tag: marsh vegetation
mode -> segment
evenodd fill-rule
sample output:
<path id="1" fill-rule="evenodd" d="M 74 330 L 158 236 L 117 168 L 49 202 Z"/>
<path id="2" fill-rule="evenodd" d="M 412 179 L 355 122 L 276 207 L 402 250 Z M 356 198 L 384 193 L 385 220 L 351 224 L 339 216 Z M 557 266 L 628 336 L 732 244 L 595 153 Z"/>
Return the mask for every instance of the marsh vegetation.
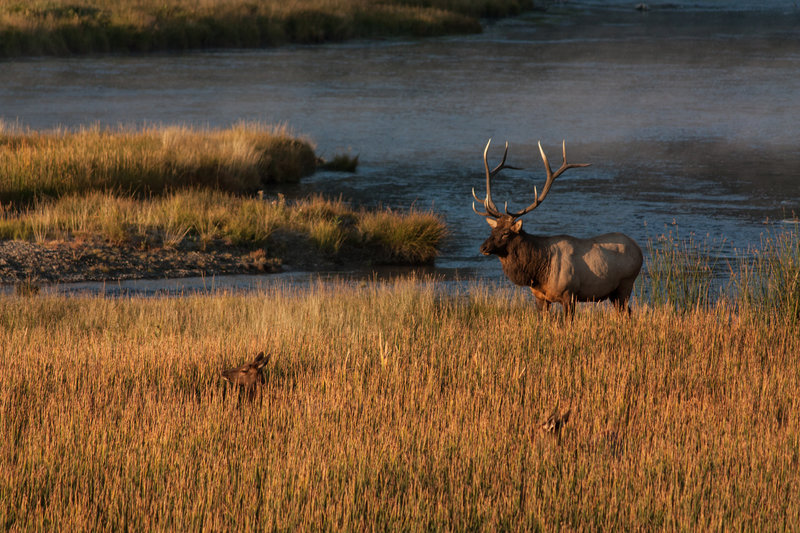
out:
<path id="1" fill-rule="evenodd" d="M 290 202 L 280 197 L 270 200 L 238 196 L 214 191 L 183 191 L 147 200 L 101 193 L 65 196 L 56 200 L 38 202 L 26 210 L 0 212 L 0 239 L 18 239 L 44 243 L 50 241 L 88 241 L 99 240 L 122 246 L 133 246 L 141 249 L 186 247 L 199 250 L 222 245 L 254 247 L 290 246 L 285 240 L 294 235 L 294 246 L 302 247 L 306 239 L 320 251 L 335 254 L 341 251 L 359 255 L 369 252 L 377 262 L 428 263 L 434 259 L 447 230 L 443 220 L 433 212 L 412 210 L 405 211 L 356 209 L 343 201 L 312 197 Z"/>
<path id="2" fill-rule="evenodd" d="M 749 288 L 702 309 L 640 303 L 632 317 L 622 317 L 603 307 L 583 307 L 571 323 L 537 311 L 526 293 L 484 284 L 445 294 L 428 280 L 273 288 L 250 294 L 209 294 L 175 298 L 0 297 L 0 371 L 6 380 L 0 392 L 0 524 L 19 529 L 264 529 L 614 529 L 768 529 L 800 521 L 800 505 L 790 496 L 800 481 L 800 430 L 796 392 L 800 386 L 798 320 L 781 301 L 786 287 L 755 262 L 759 305 L 753 305 Z M 263 350 L 273 355 L 265 367 L 260 399 L 246 403 L 227 393 L 219 373 Z M 571 413 L 556 435 L 541 428 L 557 405 Z M 780 265 L 798 279 L 796 238 L 790 263 Z"/>
<path id="3" fill-rule="evenodd" d="M 532 0 L 389 0 L 378 2 L 359 0 L 302 0 L 294 2 L 238 0 L 214 0 L 203 2 L 184 0 L 129 0 L 121 1 L 99 0 L 0 0 L 0 56 L 81 54 L 86 53 L 134 53 L 205 48 L 260 47 L 291 43 L 313 43 L 371 37 L 428 36 L 456 33 L 475 33 L 481 31 L 480 17 L 501 16 L 518 13 L 533 6 Z"/>
<path id="4" fill-rule="evenodd" d="M 315 171 L 317 162 L 312 141 L 294 133 L 287 126 L 272 126 L 260 123 L 240 123 L 227 128 L 209 128 L 158 126 L 103 128 L 98 126 L 38 131 L 0 122 L 0 202 L 22 203 L 42 198 L 101 191 L 145 197 L 186 188 L 207 188 L 237 193 L 253 193 L 267 185 L 283 182 L 295 182 Z"/>
<path id="5" fill-rule="evenodd" d="M 160 273 L 133 261 L 127 270 L 116 249 L 124 250 L 131 257 L 160 255 L 165 250 L 206 252 L 228 248 L 243 258 L 239 261 L 208 257 L 208 273 L 275 269 L 285 261 L 305 264 L 315 256 L 329 264 L 425 264 L 433 261 L 447 232 L 442 216 L 419 210 L 366 209 L 352 206 L 345 201 L 314 196 L 289 201 L 280 195 L 263 193 L 276 182 L 295 181 L 315 170 L 317 161 L 311 141 L 293 135 L 284 127 L 275 128 L 257 124 L 240 124 L 227 129 L 207 130 L 183 127 L 128 129 L 89 128 L 40 132 L 8 127 L 0 133 L 0 239 L 30 242 L 49 247 L 49 256 L 58 257 L 71 254 L 89 264 L 101 264 L 99 271 L 86 273 L 86 279 L 113 279 L 138 275 L 150 277 Z M 23 266 L 12 272 L 0 257 L 0 281 L 32 279 L 55 281 L 53 273 L 75 269 L 22 257 L 11 261 Z M 204 272 L 200 263 L 187 269 L 188 273 Z"/>

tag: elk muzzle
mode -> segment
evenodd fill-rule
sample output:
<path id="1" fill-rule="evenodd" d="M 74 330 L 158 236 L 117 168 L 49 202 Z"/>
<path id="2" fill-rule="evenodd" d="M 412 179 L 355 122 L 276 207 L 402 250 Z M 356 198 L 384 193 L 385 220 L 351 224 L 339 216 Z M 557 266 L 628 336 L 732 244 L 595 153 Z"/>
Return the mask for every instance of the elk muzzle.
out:
<path id="1" fill-rule="evenodd" d="M 491 238 L 489 238 L 484 241 L 480 247 L 480 252 L 484 255 L 486 256 L 491 255 L 494 246 Z"/>

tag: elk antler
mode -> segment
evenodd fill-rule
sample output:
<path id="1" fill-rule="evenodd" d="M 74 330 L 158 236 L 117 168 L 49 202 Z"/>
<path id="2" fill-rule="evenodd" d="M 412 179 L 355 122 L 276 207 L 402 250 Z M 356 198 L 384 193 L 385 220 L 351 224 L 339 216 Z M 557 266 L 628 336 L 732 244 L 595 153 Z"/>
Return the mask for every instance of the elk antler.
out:
<path id="1" fill-rule="evenodd" d="M 524 209 L 518 212 L 509 212 L 506 207 L 506 214 L 514 218 L 522 216 L 536 208 L 544 199 L 547 195 L 553 183 L 562 173 L 571 168 L 586 167 L 590 164 L 567 164 L 566 160 L 565 139 L 562 143 L 562 165 L 554 174 L 551 169 L 548 160 L 539 141 L 538 145 L 543 160 L 547 175 L 546 182 L 540 197 L 534 185 L 534 193 L 535 199 L 533 203 Z"/>
<path id="2" fill-rule="evenodd" d="M 505 168 L 519 170 L 519 168 L 511 166 L 505 164 L 507 158 L 508 148 L 508 143 L 506 140 L 504 154 L 500 164 L 490 171 L 487 158 L 488 150 L 491 142 L 490 138 L 485 148 L 483 157 L 486 175 L 486 197 L 482 200 L 478 198 L 473 187 L 472 194 L 475 200 L 481 202 L 486 212 L 480 212 L 475 208 L 475 204 L 473 201 L 473 210 L 480 215 L 486 217 L 500 218 L 502 215 L 495 205 L 491 198 L 491 188 L 490 181 L 499 171 Z"/>

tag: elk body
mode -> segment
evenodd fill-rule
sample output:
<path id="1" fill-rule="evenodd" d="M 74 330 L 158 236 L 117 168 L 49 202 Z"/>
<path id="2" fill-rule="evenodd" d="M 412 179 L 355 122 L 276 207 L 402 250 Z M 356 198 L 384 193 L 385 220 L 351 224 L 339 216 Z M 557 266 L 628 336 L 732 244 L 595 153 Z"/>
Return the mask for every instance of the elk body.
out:
<path id="1" fill-rule="evenodd" d="M 222 377 L 231 384 L 240 388 L 240 390 L 246 393 L 249 399 L 254 399 L 258 387 L 265 383 L 265 378 L 263 372 L 264 366 L 268 363 L 270 356 L 261 351 L 252 362 L 246 363 L 240 366 L 227 369 L 221 372 Z"/>
<path id="2" fill-rule="evenodd" d="M 641 249 L 631 238 L 621 233 L 609 233 L 588 238 L 579 238 L 567 235 L 541 236 L 529 234 L 522 230 L 522 216 L 537 208 L 547 195 L 555 179 L 568 169 L 589 166 L 585 164 L 566 164 L 565 144 L 562 144 L 563 162 L 557 172 L 552 171 L 541 145 L 539 145 L 547 176 L 541 195 L 534 189 L 534 202 L 519 212 L 509 212 L 507 204 L 502 214 L 491 199 L 491 179 L 503 168 L 515 168 L 505 164 L 508 151 L 508 142 L 501 163 L 490 172 L 487 158 L 490 139 L 484 152 L 484 163 L 486 174 L 486 198 L 478 198 L 473 188 L 473 197 L 483 205 L 485 211 L 478 212 L 473 201 L 473 211 L 485 217 L 492 230 L 480 249 L 483 254 L 498 256 L 505 274 L 516 285 L 529 287 L 541 308 L 546 311 L 551 303 L 561 303 L 568 316 L 573 316 L 576 302 L 610 300 L 618 310 L 630 312 L 629 301 L 632 288 L 641 268 L 643 260 Z"/>

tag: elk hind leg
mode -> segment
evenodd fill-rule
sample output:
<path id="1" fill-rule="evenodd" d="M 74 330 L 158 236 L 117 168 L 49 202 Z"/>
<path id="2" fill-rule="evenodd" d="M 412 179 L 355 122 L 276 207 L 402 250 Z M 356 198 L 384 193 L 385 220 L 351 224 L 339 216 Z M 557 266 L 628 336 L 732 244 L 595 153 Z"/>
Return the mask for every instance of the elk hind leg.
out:
<path id="1" fill-rule="evenodd" d="M 617 289 L 610 295 L 609 299 L 620 314 L 625 313 L 629 316 L 633 313 L 629 304 L 630 296 L 635 282 L 635 278 L 631 279 L 623 279 Z"/>
<path id="2" fill-rule="evenodd" d="M 564 309 L 565 317 L 572 321 L 574 317 L 576 306 L 576 298 L 572 295 L 565 295 L 560 302 Z"/>

